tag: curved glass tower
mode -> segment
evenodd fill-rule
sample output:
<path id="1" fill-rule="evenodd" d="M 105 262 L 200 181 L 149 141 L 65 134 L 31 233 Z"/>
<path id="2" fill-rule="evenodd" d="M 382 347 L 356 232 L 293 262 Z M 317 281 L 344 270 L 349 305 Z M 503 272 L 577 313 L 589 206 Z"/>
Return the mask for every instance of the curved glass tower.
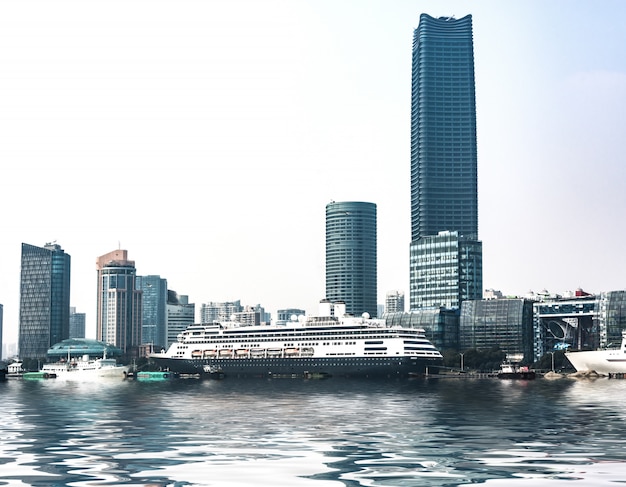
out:
<path id="1" fill-rule="evenodd" d="M 411 239 L 410 266 L 410 308 L 437 307 L 458 308 L 463 300 L 482 298 L 482 244 L 478 240 L 477 156 L 474 63 L 472 28 L 472 17 L 468 15 L 460 19 L 449 17 L 434 18 L 422 13 L 418 27 L 414 32 L 412 60 L 411 139 Z"/>
<path id="2" fill-rule="evenodd" d="M 326 298 L 332 302 L 343 301 L 346 305 L 346 312 L 351 315 L 359 316 L 366 312 L 372 317 L 377 316 L 377 249 L 376 204 L 367 202 L 331 202 L 326 207 Z"/>

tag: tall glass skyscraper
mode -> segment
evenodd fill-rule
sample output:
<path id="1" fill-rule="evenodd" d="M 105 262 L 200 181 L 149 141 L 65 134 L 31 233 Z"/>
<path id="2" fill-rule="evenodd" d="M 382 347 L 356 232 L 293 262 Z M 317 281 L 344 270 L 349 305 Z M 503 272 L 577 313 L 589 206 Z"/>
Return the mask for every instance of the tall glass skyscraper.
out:
<path id="1" fill-rule="evenodd" d="M 18 345 L 20 358 L 45 359 L 49 348 L 56 343 L 69 338 L 70 288 L 70 272 L 71 258 L 57 243 L 48 243 L 42 248 L 23 243 L 21 261 L 20 306 L 20 315 Z"/>
<path id="2" fill-rule="evenodd" d="M 482 244 L 478 240 L 476 118 L 472 19 L 470 15 L 457 19 L 450 17 L 435 18 L 422 13 L 418 27 L 414 32 L 412 66 L 411 155 L 411 228 L 410 309 L 435 306 L 458 307 L 464 299 L 480 299 L 482 295 Z"/>
<path id="3" fill-rule="evenodd" d="M 372 317 L 377 316 L 377 243 L 376 204 L 366 202 L 331 202 L 326 207 L 326 299 L 334 302 L 341 301 L 345 302 L 347 314 L 359 316 L 366 312 Z"/>

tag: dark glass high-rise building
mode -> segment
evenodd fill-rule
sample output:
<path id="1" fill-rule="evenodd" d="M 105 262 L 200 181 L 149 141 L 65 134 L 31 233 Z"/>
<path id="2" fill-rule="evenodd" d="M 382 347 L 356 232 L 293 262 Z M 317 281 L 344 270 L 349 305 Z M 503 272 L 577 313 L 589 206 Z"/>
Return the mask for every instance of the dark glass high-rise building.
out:
<path id="1" fill-rule="evenodd" d="M 157 275 L 137 276 L 137 289 L 142 291 L 142 344 L 150 344 L 159 349 L 165 347 L 167 341 L 166 336 L 167 308 L 168 295 L 167 280 Z"/>
<path id="2" fill-rule="evenodd" d="M 412 64 L 411 154 L 411 232 L 410 309 L 428 306 L 458 307 L 464 299 L 480 299 L 482 294 L 482 244 L 478 240 L 476 116 L 472 19 L 470 15 L 457 19 L 450 17 L 435 18 L 422 13 L 418 27 L 414 32 Z M 455 239 L 440 253 L 440 243 L 429 241 L 445 233 L 445 240 Z M 445 265 L 441 269 L 437 268 L 439 261 Z M 438 276 L 437 282 L 433 281 L 432 276 Z"/>
<path id="3" fill-rule="evenodd" d="M 326 299 L 334 302 L 341 301 L 345 302 L 347 314 L 359 316 L 366 312 L 372 317 L 377 316 L 377 241 L 376 204 L 366 202 L 331 202 L 326 207 Z"/>
<path id="4" fill-rule="evenodd" d="M 57 243 L 48 243 L 43 248 L 23 243 L 21 260 L 20 303 L 20 314 L 18 344 L 20 358 L 45 359 L 48 349 L 55 344 L 69 338 L 70 286 L 70 274 L 71 258 Z"/>

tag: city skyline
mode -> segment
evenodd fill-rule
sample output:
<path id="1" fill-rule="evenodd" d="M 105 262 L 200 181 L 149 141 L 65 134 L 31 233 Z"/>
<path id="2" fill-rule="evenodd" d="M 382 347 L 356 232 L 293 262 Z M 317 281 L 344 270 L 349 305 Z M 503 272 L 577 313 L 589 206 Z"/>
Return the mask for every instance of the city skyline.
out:
<path id="1" fill-rule="evenodd" d="M 378 303 L 393 289 L 409 291 L 410 191 L 410 82 L 411 39 L 422 12 L 435 17 L 472 15 L 476 69 L 480 235 L 483 246 L 483 287 L 515 295 L 544 289 L 560 293 L 580 287 L 591 292 L 623 289 L 626 264 L 621 256 L 622 231 L 617 218 L 626 204 L 621 144 L 626 108 L 626 62 L 621 54 L 626 38 L 621 23 L 626 7 L 622 2 L 549 2 L 486 2 L 399 1 L 391 7 L 386 2 L 244 2 L 192 4 L 111 2 L 106 9 L 63 1 L 33 9 L 19 2 L 0 5 L 1 43 L 0 110 L 4 141 L 0 148 L 3 165 L 0 187 L 3 233 L 0 255 L 0 301 L 4 309 L 5 344 L 16 340 L 19 312 L 20 245 L 24 242 L 39 246 L 56 239 L 72 257 L 72 305 L 87 316 L 87 336 L 96 336 L 96 257 L 118 246 L 130 250 L 140 275 L 159 275 L 191 302 L 240 300 L 272 311 L 293 306 L 313 311 L 324 296 L 324 206 L 330 201 L 372 201 L 378 208 Z"/>

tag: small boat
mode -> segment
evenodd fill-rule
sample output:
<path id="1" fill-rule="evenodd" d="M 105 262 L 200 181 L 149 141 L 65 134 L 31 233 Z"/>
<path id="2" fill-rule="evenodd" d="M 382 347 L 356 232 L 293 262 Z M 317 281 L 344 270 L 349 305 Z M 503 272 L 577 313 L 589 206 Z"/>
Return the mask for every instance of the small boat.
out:
<path id="1" fill-rule="evenodd" d="M 178 378 L 179 374 L 174 372 L 168 371 L 140 371 L 135 374 L 135 378 L 139 381 L 159 381 L 170 380 Z"/>
<path id="2" fill-rule="evenodd" d="M 508 363 L 509 362 L 501 364 L 501 369 L 497 376 L 500 379 L 512 379 L 531 380 L 536 378 L 536 373 L 528 368 L 527 366 L 519 366 L 518 364 Z"/>
<path id="3" fill-rule="evenodd" d="M 222 379 L 226 376 L 225 375 L 222 369 L 216 366 L 206 365 L 203 367 L 203 371 L 206 377 L 213 379 Z"/>
<path id="4" fill-rule="evenodd" d="M 24 373 L 27 372 L 23 369 L 22 364 L 23 366 L 22 362 L 16 362 L 9 364 L 7 367 L 6 378 L 22 378 Z"/>
<path id="5" fill-rule="evenodd" d="M 32 372 L 25 372 L 20 376 L 24 379 L 29 380 L 33 380 L 48 379 L 57 378 L 56 373 L 43 371 L 36 371 Z"/>

